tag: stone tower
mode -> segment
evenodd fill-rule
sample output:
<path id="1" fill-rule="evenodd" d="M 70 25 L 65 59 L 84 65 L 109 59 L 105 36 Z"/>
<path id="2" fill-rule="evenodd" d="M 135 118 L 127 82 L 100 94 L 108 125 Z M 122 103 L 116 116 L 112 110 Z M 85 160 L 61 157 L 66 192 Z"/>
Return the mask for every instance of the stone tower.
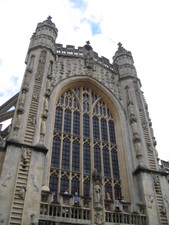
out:
<path id="1" fill-rule="evenodd" d="M 24 225 L 43 224 L 57 225 L 64 224 L 80 224 L 103 225 L 113 224 L 164 225 L 169 224 L 169 189 L 166 172 L 160 166 L 156 147 L 156 143 L 146 101 L 141 90 L 141 84 L 135 69 L 132 54 L 119 43 L 111 64 L 107 58 L 98 56 L 91 46 L 89 41 L 82 47 L 75 48 L 71 45 L 64 46 L 56 42 L 58 31 L 50 16 L 46 20 L 38 24 L 35 32 L 32 36 L 26 57 L 26 67 L 20 92 L 0 107 L 0 122 L 12 117 L 12 123 L 5 131 L 1 131 L 0 148 L 0 223 L 9 225 L 20 224 Z M 8 111 L 13 105 L 15 109 L 12 111 Z"/>

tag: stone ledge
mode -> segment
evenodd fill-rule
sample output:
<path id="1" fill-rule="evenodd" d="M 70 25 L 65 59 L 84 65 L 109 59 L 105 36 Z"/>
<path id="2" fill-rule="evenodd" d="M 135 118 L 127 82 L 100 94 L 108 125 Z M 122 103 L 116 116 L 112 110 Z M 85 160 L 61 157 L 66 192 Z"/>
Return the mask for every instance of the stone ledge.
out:
<path id="1" fill-rule="evenodd" d="M 9 139 L 11 140 L 6 141 L 6 144 L 5 148 L 9 145 L 14 145 L 18 147 L 25 147 L 30 148 L 35 151 L 45 153 L 43 154 L 47 154 L 48 150 L 44 145 L 30 145 L 23 143 L 21 143 L 13 139 Z"/>

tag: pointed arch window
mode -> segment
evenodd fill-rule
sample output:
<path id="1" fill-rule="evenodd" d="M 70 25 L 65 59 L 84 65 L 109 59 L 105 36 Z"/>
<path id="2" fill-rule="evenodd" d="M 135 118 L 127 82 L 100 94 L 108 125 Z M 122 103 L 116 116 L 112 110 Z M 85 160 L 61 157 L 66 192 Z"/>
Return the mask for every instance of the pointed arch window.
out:
<path id="1" fill-rule="evenodd" d="M 105 191 L 109 192 L 112 196 L 121 194 L 121 189 L 119 165 L 118 160 L 118 147 L 116 143 L 115 127 L 113 113 L 108 106 L 108 104 L 102 99 L 101 94 L 97 93 L 86 85 L 80 85 L 82 86 L 67 89 L 60 97 L 57 101 L 55 116 L 54 132 L 51 160 L 51 170 L 58 175 L 50 175 L 50 184 L 51 190 L 59 190 L 63 193 L 68 187 L 73 195 L 77 190 L 79 194 L 90 197 L 92 170 L 92 168 L 97 168 L 97 171 L 104 177 L 105 183 Z M 114 191 L 112 184 L 114 181 Z M 56 185 L 60 185 L 61 186 L 56 188 Z"/>

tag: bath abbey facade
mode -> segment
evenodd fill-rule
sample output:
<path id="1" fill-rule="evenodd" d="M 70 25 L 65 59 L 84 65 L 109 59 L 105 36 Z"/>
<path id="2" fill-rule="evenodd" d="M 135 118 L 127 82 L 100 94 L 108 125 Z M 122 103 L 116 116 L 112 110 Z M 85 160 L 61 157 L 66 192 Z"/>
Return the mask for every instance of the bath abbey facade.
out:
<path id="1" fill-rule="evenodd" d="M 148 106 L 141 90 L 141 83 L 137 75 L 132 55 L 119 43 L 111 64 L 106 57 L 99 57 L 88 41 L 77 48 L 71 45 L 64 46 L 57 42 L 58 31 L 50 16 L 45 21 L 38 23 L 37 27 L 31 38 L 25 62 L 26 66 L 20 91 L 0 107 L 0 123 L 11 118 L 11 124 L 5 129 L 0 131 L 0 224 L 9 225 L 72 225 L 76 224 L 87 225 L 114 225 L 118 224 L 149 225 L 169 225 L 169 192 L 167 164 L 160 165 L 152 125 L 148 110 Z"/>

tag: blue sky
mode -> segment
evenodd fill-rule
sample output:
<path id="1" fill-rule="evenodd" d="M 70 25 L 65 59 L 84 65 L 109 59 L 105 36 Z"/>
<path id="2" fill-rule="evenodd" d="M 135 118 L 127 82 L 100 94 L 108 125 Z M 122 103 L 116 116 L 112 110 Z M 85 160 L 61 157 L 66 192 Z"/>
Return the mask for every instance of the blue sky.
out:
<path id="1" fill-rule="evenodd" d="M 89 40 L 93 48 L 99 55 L 108 58 L 112 63 L 112 58 L 117 48 L 117 43 L 121 42 L 126 49 L 132 52 L 138 76 L 141 81 L 144 94 L 149 107 L 149 111 L 153 126 L 160 158 L 165 160 L 169 159 L 168 139 L 169 113 L 169 106 L 168 102 L 169 90 L 168 85 L 169 67 L 169 58 L 168 56 L 169 48 L 168 42 L 169 38 L 168 26 L 169 16 L 168 10 L 169 6 L 169 0 L 144 0 L 140 1 L 132 0 L 51 0 L 46 1 L 42 0 L 31 0 L 27 1 L 19 0 L 0 0 L 0 25 L 1 29 L 0 42 L 0 105 L 2 104 L 19 91 L 24 73 L 25 69 L 24 62 L 31 37 L 36 28 L 37 23 L 44 21 L 51 14 L 52 20 L 58 29 L 58 37 L 56 42 L 65 45 L 75 45 L 75 47 L 82 46 Z"/>

